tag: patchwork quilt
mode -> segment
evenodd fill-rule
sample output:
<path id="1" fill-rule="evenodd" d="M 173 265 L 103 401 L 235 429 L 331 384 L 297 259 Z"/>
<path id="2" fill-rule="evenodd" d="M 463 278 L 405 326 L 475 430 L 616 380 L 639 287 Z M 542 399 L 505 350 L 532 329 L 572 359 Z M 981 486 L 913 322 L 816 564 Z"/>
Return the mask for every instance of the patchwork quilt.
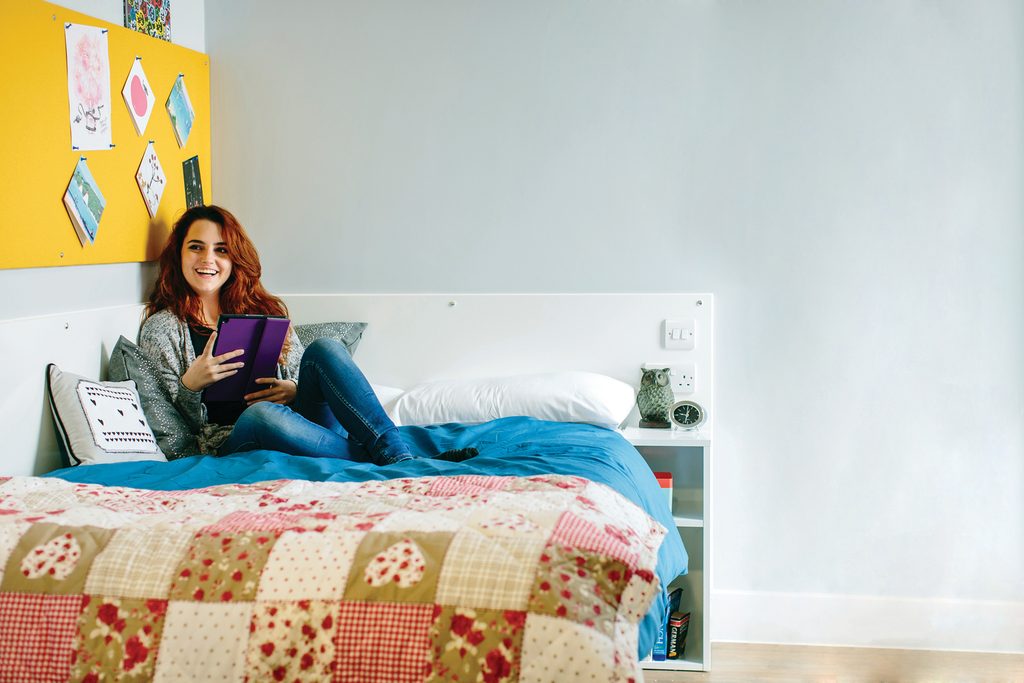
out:
<path id="1" fill-rule="evenodd" d="M 150 491 L 30 477 L 0 478 L 0 681 L 62 681 L 153 680 L 409 682 L 432 681 L 641 681 L 636 628 L 659 588 L 653 565 L 666 530 L 634 504 L 606 486 L 573 476 L 507 477 L 468 475 L 341 483 L 284 480 L 179 491 Z"/>

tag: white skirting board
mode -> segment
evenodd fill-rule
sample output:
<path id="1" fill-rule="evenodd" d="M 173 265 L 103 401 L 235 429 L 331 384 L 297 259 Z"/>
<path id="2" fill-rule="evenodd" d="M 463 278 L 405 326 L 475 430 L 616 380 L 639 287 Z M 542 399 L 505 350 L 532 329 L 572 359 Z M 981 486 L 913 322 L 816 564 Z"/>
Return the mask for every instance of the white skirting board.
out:
<path id="1" fill-rule="evenodd" d="M 712 596 L 715 608 L 711 640 L 732 642 L 986 652 L 1024 653 L 1024 603 L 1014 602 L 795 593 L 779 593 L 713 590 Z"/>

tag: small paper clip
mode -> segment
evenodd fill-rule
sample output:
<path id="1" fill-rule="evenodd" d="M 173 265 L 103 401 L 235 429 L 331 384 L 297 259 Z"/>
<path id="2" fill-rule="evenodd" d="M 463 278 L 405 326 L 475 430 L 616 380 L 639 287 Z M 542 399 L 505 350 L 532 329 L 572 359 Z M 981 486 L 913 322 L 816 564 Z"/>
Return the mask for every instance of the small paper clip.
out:
<path id="1" fill-rule="evenodd" d="M 69 22 L 67 23 L 65 23 L 65 28 L 66 30 L 70 28 L 73 25 Z"/>

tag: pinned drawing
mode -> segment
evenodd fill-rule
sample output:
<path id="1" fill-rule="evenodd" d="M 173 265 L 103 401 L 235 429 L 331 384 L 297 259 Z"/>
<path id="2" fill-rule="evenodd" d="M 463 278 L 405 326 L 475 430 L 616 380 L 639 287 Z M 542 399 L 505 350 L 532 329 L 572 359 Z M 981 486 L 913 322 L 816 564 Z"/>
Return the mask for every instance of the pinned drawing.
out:
<path id="1" fill-rule="evenodd" d="M 150 117 L 155 99 L 151 88 L 142 66 L 142 59 L 136 56 L 126 82 L 122 90 L 122 94 L 131 116 L 133 123 L 138 135 L 143 135 Z"/>
<path id="2" fill-rule="evenodd" d="M 72 178 L 64 195 L 63 201 L 82 245 L 92 244 L 96 238 L 100 220 L 105 207 L 105 200 L 87 165 L 86 161 L 83 157 L 77 163 Z"/>
<path id="3" fill-rule="evenodd" d="M 106 150 L 112 147 L 110 115 L 111 111 L 110 82 L 107 30 L 90 26 L 66 23 L 65 30 L 72 148 L 79 150 Z"/>
<path id="4" fill-rule="evenodd" d="M 185 147 L 195 118 L 195 114 L 185 84 L 183 75 L 179 75 L 174 84 L 166 102 L 166 107 L 171 119 L 172 125 L 179 147 Z"/>
<path id="5" fill-rule="evenodd" d="M 166 179 L 152 142 L 147 145 L 142 161 L 136 174 L 136 179 L 147 207 L 150 217 L 155 217 L 162 195 L 166 187 Z"/>
<path id="6" fill-rule="evenodd" d="M 183 161 L 183 172 L 186 202 L 186 208 L 192 208 L 196 206 L 200 206 L 204 204 L 202 185 L 199 164 L 199 157 L 197 155 Z"/>
<path id="7" fill-rule="evenodd" d="M 124 0 L 124 27 L 167 41 L 171 41 L 171 29 L 170 0 Z"/>

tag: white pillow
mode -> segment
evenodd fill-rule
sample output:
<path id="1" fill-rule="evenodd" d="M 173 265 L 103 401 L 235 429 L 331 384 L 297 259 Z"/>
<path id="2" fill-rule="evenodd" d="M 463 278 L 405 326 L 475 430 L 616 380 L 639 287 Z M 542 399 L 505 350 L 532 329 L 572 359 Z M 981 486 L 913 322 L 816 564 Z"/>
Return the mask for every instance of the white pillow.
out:
<path id="1" fill-rule="evenodd" d="M 631 385 L 603 375 L 587 372 L 560 372 L 487 379 L 435 381 L 413 387 L 396 401 L 393 411 L 397 424 L 408 425 L 436 424 L 449 422 L 478 423 L 503 417 L 527 416 L 550 421 L 579 422 L 614 428 L 627 418 L 634 404 L 635 392 Z"/>
<path id="2" fill-rule="evenodd" d="M 66 464 L 71 465 L 146 460 L 166 461 L 146 420 L 134 382 L 96 382 L 74 374 L 61 371 L 56 365 L 50 364 L 48 368 L 47 393 L 62 451 L 68 455 Z"/>
<path id="3" fill-rule="evenodd" d="M 394 419 L 392 414 L 395 402 L 404 392 L 403 389 L 382 385 L 371 384 L 371 387 L 380 403 L 388 415 Z"/>

